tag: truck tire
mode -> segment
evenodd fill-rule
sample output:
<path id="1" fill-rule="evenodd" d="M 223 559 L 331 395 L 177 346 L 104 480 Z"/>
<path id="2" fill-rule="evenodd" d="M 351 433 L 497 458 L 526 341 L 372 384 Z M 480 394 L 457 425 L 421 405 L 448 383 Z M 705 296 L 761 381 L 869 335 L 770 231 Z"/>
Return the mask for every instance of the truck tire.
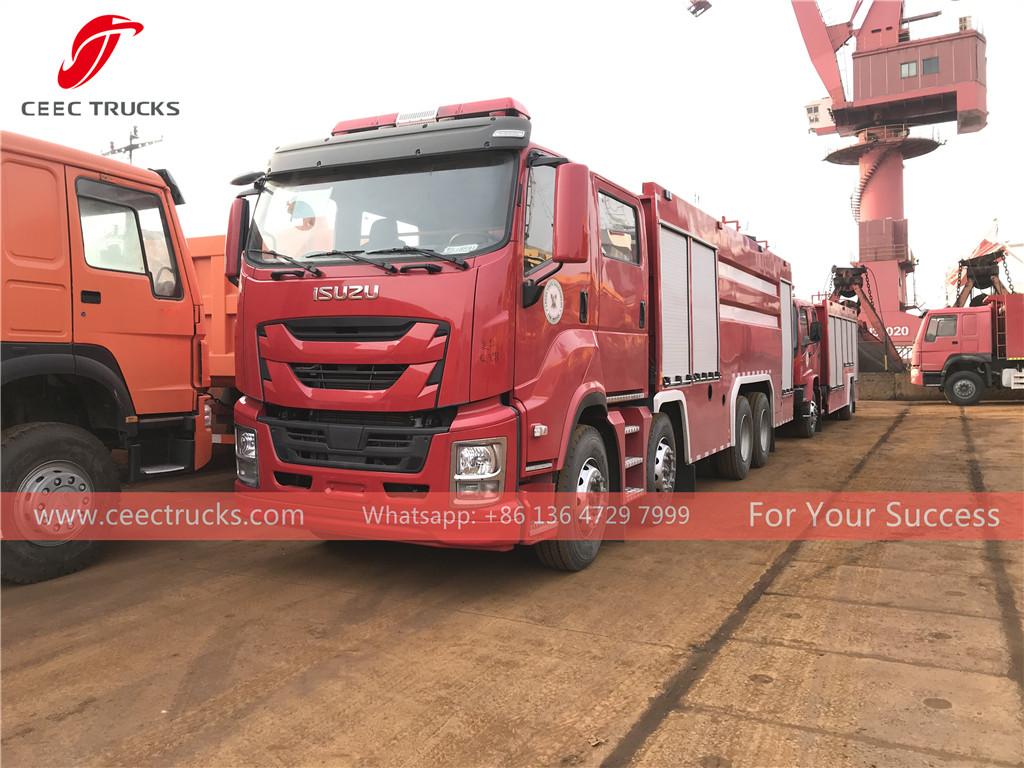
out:
<path id="1" fill-rule="evenodd" d="M 751 466 L 757 468 L 765 466 L 768 462 L 771 449 L 773 428 L 770 405 L 767 396 L 760 392 L 753 392 L 746 396 L 751 406 L 754 439 L 751 460 Z"/>
<path id="2" fill-rule="evenodd" d="M 855 403 L 854 394 L 851 390 L 850 402 L 841 408 L 836 413 L 836 419 L 840 421 L 848 421 L 852 419 L 856 408 Z"/>
<path id="3" fill-rule="evenodd" d="M 3 492 L 41 493 L 55 491 L 72 483 L 74 490 L 84 492 L 115 492 L 119 490 L 118 474 L 109 451 L 96 437 L 81 428 L 61 423 L 35 422 L 9 428 L 3 432 L 0 444 L 0 472 Z M 99 542 L 70 539 L 66 541 L 2 541 L 2 579 L 21 584 L 26 584 L 53 578 L 79 570 L 93 561 L 99 553 Z"/>
<path id="4" fill-rule="evenodd" d="M 654 493 L 670 493 L 675 491 L 676 485 L 678 453 L 676 449 L 675 436 L 670 419 L 663 412 L 653 416 L 646 460 L 646 469 L 647 491 Z"/>
<path id="5" fill-rule="evenodd" d="M 981 376 L 972 371 L 959 371 L 954 373 L 947 378 L 943 388 L 946 398 L 951 404 L 962 406 L 974 405 L 980 401 L 984 393 L 985 388 Z"/>
<path id="6" fill-rule="evenodd" d="M 819 429 L 820 409 L 817 398 L 816 390 L 812 399 L 802 404 L 802 413 L 798 415 L 795 421 L 795 428 L 798 437 L 808 439 L 813 437 Z"/>
<path id="7" fill-rule="evenodd" d="M 715 466 L 719 475 L 727 479 L 742 480 L 747 476 L 751 465 L 754 441 L 753 419 L 750 404 L 746 397 L 740 395 L 736 402 L 736 407 L 734 431 L 734 445 L 714 455 Z"/>
<path id="8" fill-rule="evenodd" d="M 559 475 L 555 489 L 557 493 L 607 492 L 609 485 L 609 473 L 606 447 L 600 434 L 594 427 L 579 425 L 575 429 L 570 440 L 565 464 Z M 537 543 L 534 548 L 539 561 L 549 568 L 565 571 L 581 571 L 595 560 L 601 545 L 603 530 L 590 532 L 594 536 L 579 540 L 550 539 Z M 581 520 L 573 523 L 583 524 Z"/>

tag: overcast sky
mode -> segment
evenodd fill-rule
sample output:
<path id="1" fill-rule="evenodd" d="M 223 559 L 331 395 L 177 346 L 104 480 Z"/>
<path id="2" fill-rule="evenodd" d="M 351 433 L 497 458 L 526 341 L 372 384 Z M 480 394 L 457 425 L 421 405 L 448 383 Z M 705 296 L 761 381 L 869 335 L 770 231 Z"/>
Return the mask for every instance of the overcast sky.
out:
<path id="1" fill-rule="evenodd" d="M 240 173 L 261 168 L 275 145 L 327 135 L 337 120 L 510 95 L 530 108 L 536 140 L 634 190 L 647 180 L 657 181 L 717 216 L 735 218 L 793 264 L 798 293 L 806 297 L 825 288 L 830 265 L 848 263 L 856 254 L 856 227 L 848 208 L 857 170 L 823 163 L 826 152 L 850 140 L 808 134 L 803 105 L 825 94 L 804 48 L 790 4 L 782 0 L 720 0 L 699 20 L 687 14 L 687 0 L 489 3 L 478 0 L 391 1 L 371 3 L 147 2 L 4 2 L 0 30 L 4 79 L 1 127 L 94 152 L 125 142 L 134 124 L 144 138 L 163 137 L 164 142 L 136 154 L 136 165 L 171 168 L 188 201 L 179 214 L 188 236 L 222 233 L 233 191 L 226 182 Z M 939 9 L 943 16 L 914 26 L 914 37 L 955 31 L 959 15 L 971 15 L 988 39 L 988 128 L 958 137 L 952 124 L 917 131 L 949 141 L 935 153 L 906 163 L 906 208 L 913 251 L 921 262 L 917 274 L 918 298 L 930 307 L 945 304 L 944 274 L 998 223 L 1002 240 L 1024 241 L 1024 181 L 1021 140 L 1024 129 L 1024 57 L 1020 44 L 1024 7 L 1020 0 L 908 0 L 908 15 Z M 55 77 L 81 25 L 96 15 L 118 13 L 145 25 L 138 37 L 122 39 L 103 72 L 75 91 L 61 91 Z M 23 117 L 23 100 L 180 101 L 181 116 L 160 118 Z M 821 4 L 829 23 L 846 19 L 854 0 L 827 0 Z M 1024 263 L 1017 281 L 1024 286 Z"/>

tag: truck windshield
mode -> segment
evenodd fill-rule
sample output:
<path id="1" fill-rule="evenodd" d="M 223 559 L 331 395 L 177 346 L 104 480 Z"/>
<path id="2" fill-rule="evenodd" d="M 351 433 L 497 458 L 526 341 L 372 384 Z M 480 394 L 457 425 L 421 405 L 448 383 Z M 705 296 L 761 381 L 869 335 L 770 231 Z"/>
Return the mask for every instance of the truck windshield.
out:
<path id="1" fill-rule="evenodd" d="M 366 257 L 391 262 L 425 260 L 422 252 L 372 254 L 395 248 L 417 248 L 465 258 L 496 249 L 507 241 L 510 232 L 516 155 L 504 152 L 482 152 L 469 155 L 404 160 L 396 162 L 296 174 L 267 181 L 255 208 L 248 246 L 249 258 L 264 263 L 275 263 L 272 251 L 297 260 L 315 257 L 318 264 L 347 260 L 344 254 L 324 258 L 324 251 L 357 251 Z"/>

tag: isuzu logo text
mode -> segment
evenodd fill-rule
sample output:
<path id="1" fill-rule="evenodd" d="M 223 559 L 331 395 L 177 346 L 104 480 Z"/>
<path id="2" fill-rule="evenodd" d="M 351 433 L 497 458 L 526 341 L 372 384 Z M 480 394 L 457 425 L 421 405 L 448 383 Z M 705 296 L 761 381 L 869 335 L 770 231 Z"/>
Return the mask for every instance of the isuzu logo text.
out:
<path id="1" fill-rule="evenodd" d="M 347 300 L 371 300 L 379 297 L 379 285 L 347 285 L 345 286 L 322 286 L 314 288 L 314 301 Z"/>

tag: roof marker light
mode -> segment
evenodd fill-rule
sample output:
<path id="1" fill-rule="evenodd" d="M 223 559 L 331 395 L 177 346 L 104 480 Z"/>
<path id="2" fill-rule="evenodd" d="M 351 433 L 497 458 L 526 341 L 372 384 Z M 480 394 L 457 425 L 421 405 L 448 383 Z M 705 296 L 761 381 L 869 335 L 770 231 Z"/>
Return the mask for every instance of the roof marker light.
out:
<path id="1" fill-rule="evenodd" d="M 400 126 L 421 123 L 436 122 L 438 109 L 433 109 L 414 112 L 408 112 L 398 113 L 395 123 L 396 126 Z"/>

